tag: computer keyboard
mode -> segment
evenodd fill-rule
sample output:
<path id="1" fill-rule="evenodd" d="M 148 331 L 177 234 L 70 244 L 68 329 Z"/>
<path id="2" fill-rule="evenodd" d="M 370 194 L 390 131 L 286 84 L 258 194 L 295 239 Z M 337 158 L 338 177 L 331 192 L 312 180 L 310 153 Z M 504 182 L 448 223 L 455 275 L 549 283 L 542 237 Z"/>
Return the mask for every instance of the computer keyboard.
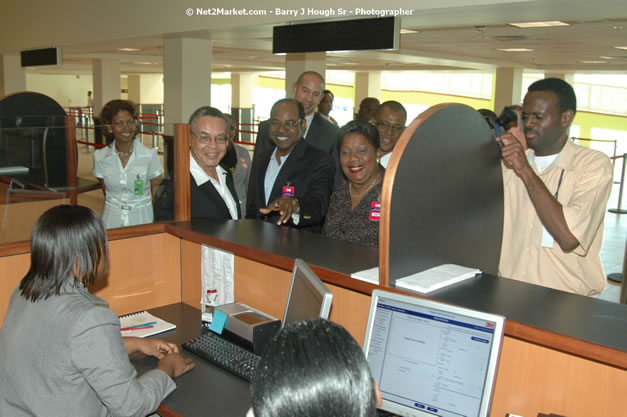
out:
<path id="1" fill-rule="evenodd" d="M 245 349 L 211 332 L 210 332 L 183 343 L 182 347 L 188 350 L 245 379 L 251 382 L 255 369 L 260 357 Z"/>

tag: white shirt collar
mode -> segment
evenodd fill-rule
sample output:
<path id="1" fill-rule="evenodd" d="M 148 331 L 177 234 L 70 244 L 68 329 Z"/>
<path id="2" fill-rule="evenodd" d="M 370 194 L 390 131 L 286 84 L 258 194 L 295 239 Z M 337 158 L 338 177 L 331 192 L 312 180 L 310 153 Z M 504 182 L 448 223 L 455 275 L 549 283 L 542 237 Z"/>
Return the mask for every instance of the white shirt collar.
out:
<path id="1" fill-rule="evenodd" d="M 311 126 L 313 118 L 314 118 L 315 114 L 315 112 L 313 112 L 309 115 L 304 117 L 307 122 L 306 129 L 303 135 L 304 138 L 308 137 L 307 136 L 307 134 Z"/>

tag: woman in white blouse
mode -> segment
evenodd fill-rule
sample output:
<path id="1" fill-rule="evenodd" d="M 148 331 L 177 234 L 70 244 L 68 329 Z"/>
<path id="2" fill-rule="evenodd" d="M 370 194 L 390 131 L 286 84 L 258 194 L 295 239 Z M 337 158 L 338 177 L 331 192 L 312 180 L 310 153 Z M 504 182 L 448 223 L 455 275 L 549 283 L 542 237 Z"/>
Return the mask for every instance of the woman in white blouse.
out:
<path id="1" fill-rule="evenodd" d="M 101 119 L 104 126 L 104 131 L 112 141 L 108 147 L 97 150 L 94 155 L 94 168 L 93 175 L 99 179 L 105 195 L 105 201 L 102 217 L 107 228 L 113 228 L 153 222 L 152 194 L 162 179 L 163 169 L 156 150 L 144 146 L 141 141 L 136 139 L 138 119 L 136 106 L 132 102 L 125 100 L 112 100 L 106 104 L 101 113 Z"/>

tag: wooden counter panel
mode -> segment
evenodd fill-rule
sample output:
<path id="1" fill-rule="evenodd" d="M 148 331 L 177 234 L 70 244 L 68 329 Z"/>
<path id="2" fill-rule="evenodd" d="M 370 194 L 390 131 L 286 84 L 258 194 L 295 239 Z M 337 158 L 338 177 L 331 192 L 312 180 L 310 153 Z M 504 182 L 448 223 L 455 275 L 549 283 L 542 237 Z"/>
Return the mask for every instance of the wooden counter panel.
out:
<path id="1" fill-rule="evenodd" d="M 30 253 L 24 254 L 10 256 L 0 257 L 0 328 L 4 320 L 5 315 L 9 305 L 10 296 L 15 288 L 28 271 L 30 266 Z"/>
<path id="2" fill-rule="evenodd" d="M 201 275 L 202 253 L 200 244 L 184 240 L 180 240 L 181 260 L 181 276 L 182 302 L 187 304 L 195 308 L 200 309 L 200 300 L 202 287 L 201 284 Z"/>
<path id="3" fill-rule="evenodd" d="M 627 402 L 624 398 L 624 389 L 627 385 L 627 373 L 623 370 L 505 336 L 502 348 L 491 412 L 491 417 L 502 417 L 508 413 L 526 416 L 536 416 L 540 413 L 562 415 L 570 417 L 608 416 L 627 416 Z"/>
<path id="4" fill-rule="evenodd" d="M 94 294 L 106 300 L 116 314 L 121 315 L 156 307 L 181 301 L 181 272 L 180 239 L 164 233 L 153 235 L 116 240 L 109 242 L 110 256 L 110 268 L 108 277 L 100 282 L 96 282 L 90 291 Z"/>

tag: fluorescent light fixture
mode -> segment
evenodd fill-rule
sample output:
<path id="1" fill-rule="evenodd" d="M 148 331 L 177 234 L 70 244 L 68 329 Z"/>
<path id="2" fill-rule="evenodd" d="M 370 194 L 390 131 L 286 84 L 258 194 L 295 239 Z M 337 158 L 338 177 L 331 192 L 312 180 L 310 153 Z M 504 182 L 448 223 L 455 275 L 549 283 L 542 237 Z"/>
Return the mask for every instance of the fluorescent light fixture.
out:
<path id="1" fill-rule="evenodd" d="M 509 52 L 531 52 L 535 51 L 533 49 L 521 48 L 506 48 L 502 49 L 497 49 L 498 51 Z"/>
<path id="2" fill-rule="evenodd" d="M 615 46 L 614 48 L 618 49 L 627 50 L 627 46 Z"/>
<path id="3" fill-rule="evenodd" d="M 546 27 L 565 26 L 569 26 L 569 24 L 564 22 L 558 21 L 539 21 L 537 22 L 531 22 L 513 23 L 509 23 L 509 25 L 521 28 L 529 28 Z"/>
<path id="4" fill-rule="evenodd" d="M 135 64 L 146 65 L 150 65 L 154 64 L 152 62 L 140 61 L 135 61 L 131 63 Z"/>
<path id="5" fill-rule="evenodd" d="M 400 29 L 400 34 L 413 34 L 420 33 L 419 31 L 408 29 Z"/>
<path id="6" fill-rule="evenodd" d="M 603 64 L 607 63 L 607 61 L 593 60 L 587 60 L 583 61 L 579 61 L 580 63 L 587 64 Z"/>
<path id="7" fill-rule="evenodd" d="M 133 52 L 138 51 L 141 49 L 133 48 L 119 48 L 116 50 L 120 51 L 129 52 Z"/>

